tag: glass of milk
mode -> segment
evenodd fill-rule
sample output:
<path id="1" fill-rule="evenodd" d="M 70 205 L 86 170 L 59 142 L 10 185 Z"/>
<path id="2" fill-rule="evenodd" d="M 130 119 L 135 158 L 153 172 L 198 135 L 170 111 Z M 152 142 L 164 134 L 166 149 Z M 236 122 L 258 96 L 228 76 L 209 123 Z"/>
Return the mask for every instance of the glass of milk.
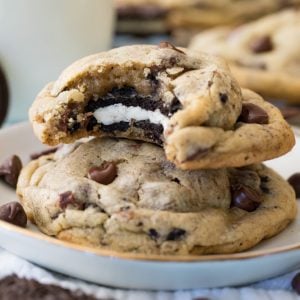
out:
<path id="1" fill-rule="evenodd" d="M 109 49 L 112 41 L 114 18 L 113 1 L 109 0 L 0 0 L 0 66 L 6 78 L 9 91 L 9 104 L 8 122 L 26 121 L 28 109 L 37 94 L 45 84 L 56 79 L 64 68 L 74 61 L 84 56 Z"/>

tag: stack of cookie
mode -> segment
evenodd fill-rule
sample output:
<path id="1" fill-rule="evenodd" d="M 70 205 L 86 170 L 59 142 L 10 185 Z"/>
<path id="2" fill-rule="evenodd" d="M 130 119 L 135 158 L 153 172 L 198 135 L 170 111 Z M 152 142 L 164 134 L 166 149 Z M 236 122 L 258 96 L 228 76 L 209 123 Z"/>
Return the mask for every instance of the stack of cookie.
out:
<path id="1" fill-rule="evenodd" d="M 54 146 L 62 143 L 69 144 L 58 148 L 56 152 L 31 161 L 22 171 L 18 182 L 17 191 L 28 216 L 46 234 L 79 244 L 125 252 L 177 255 L 238 252 L 253 246 L 263 239 L 273 236 L 282 230 L 296 217 L 295 193 L 288 183 L 273 171 L 259 162 L 287 153 L 295 143 L 293 133 L 278 110 L 255 93 L 248 90 L 241 90 L 225 63 L 216 57 L 173 46 L 168 43 L 162 43 L 158 46 L 135 45 L 115 49 L 81 59 L 66 69 L 56 81 L 46 86 L 37 97 L 30 110 L 30 117 L 35 134 L 43 143 Z"/>

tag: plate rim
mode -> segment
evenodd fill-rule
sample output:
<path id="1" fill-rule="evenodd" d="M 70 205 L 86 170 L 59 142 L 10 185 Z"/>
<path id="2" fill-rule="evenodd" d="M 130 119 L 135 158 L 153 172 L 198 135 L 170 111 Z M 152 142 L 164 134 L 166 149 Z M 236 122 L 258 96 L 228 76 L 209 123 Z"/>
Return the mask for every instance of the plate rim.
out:
<path id="1" fill-rule="evenodd" d="M 112 250 L 91 247 L 73 243 L 55 238 L 47 235 L 41 232 L 34 232 L 27 228 L 22 228 L 4 221 L 0 220 L 0 228 L 4 230 L 27 236 L 27 238 L 31 238 L 53 244 L 56 246 L 63 247 L 71 250 L 108 258 L 112 258 L 126 260 L 130 260 L 144 262 L 160 262 L 171 263 L 208 262 L 242 260 L 251 259 L 260 257 L 288 252 L 298 250 L 300 250 L 300 242 L 292 244 L 288 246 L 282 246 L 267 250 L 260 250 L 240 252 L 241 253 L 221 254 L 197 255 L 162 255 L 124 252 L 120 252 Z"/>
<path id="2" fill-rule="evenodd" d="M 139 253 L 121 252 L 105 249 L 91 247 L 77 244 L 66 241 L 60 240 L 54 237 L 48 236 L 40 231 L 38 232 L 32 231 L 28 228 L 22 228 L 1 220 L 0 221 L 0 228 L 4 230 L 16 233 L 31 238 L 53 244 L 59 247 L 63 247 L 71 250 L 108 258 L 145 262 L 181 263 L 185 263 L 227 261 L 252 259 L 265 256 L 298 250 L 300 250 L 300 241 L 287 246 L 281 246 L 266 250 L 262 250 L 246 251 L 238 253 L 220 254 L 196 255 L 170 255 L 148 254 Z M 3 133 L 23 127 L 30 127 L 30 122 L 26 121 L 22 122 L 16 123 L 0 129 L 0 137 Z M 299 204 L 298 206 L 300 210 Z"/>

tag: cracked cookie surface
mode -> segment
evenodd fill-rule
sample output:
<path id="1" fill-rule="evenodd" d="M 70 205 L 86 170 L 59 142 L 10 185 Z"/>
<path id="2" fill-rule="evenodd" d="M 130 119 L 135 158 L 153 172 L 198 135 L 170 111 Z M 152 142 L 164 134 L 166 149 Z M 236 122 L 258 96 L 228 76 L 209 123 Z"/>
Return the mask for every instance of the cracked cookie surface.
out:
<path id="1" fill-rule="evenodd" d="M 165 42 L 157 46 L 138 45 L 123 47 L 84 58 L 76 62 L 64 71 L 56 82 L 50 84 L 40 93 L 30 109 L 30 117 L 35 133 L 43 143 L 54 145 L 61 143 L 71 143 L 79 138 L 92 135 L 97 136 L 115 136 L 143 140 L 164 146 L 169 160 L 175 162 L 177 166 L 184 168 L 214 168 L 245 165 L 276 157 L 290 150 L 294 142 L 293 134 L 281 116 L 273 107 L 265 105 L 262 99 L 258 100 L 256 95 L 248 96 L 248 91 L 242 95 L 241 90 L 224 62 L 215 57 L 175 47 Z M 256 138 L 251 137 L 242 145 L 238 147 L 234 146 L 234 153 L 239 152 L 232 160 L 227 158 L 232 155 L 232 148 L 228 144 L 220 150 L 217 146 L 225 139 L 231 138 L 231 133 L 238 126 L 244 101 L 250 102 L 253 100 L 258 106 L 266 107 L 270 122 L 264 125 L 248 124 L 249 129 L 258 127 Z M 266 136 L 266 132 L 279 139 L 270 139 L 272 143 L 264 145 L 263 140 Z M 276 115 L 276 121 L 271 115 Z"/>
<path id="2" fill-rule="evenodd" d="M 226 253 L 241 251 L 253 246 L 263 239 L 274 235 L 283 229 L 296 215 L 296 204 L 295 195 L 291 187 L 276 173 L 262 165 L 254 165 L 247 168 L 210 170 L 184 171 L 178 169 L 165 159 L 163 150 L 156 145 L 128 140 L 104 138 L 95 138 L 88 142 L 60 149 L 54 154 L 43 156 L 31 162 L 22 170 L 17 187 L 17 191 L 26 212 L 42 231 L 60 239 L 94 247 L 125 252 L 180 255 L 191 254 Z"/>
<path id="3" fill-rule="evenodd" d="M 250 88 L 266 97 L 279 99 L 283 99 L 292 103 L 299 103 L 300 85 L 300 10 L 287 10 L 260 19 L 233 29 L 228 27 L 221 27 L 205 31 L 196 36 L 192 41 L 189 48 L 195 50 L 204 51 L 222 56 L 229 61 L 233 73 L 242 87 Z"/>

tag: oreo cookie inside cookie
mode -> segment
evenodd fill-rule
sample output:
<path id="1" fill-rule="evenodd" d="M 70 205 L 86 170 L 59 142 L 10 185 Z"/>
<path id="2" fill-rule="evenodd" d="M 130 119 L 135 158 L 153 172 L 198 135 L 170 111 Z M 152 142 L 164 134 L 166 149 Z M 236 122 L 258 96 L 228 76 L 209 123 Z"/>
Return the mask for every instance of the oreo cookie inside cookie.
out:
<path id="1" fill-rule="evenodd" d="M 140 95 L 135 88 L 126 86 L 121 88 L 114 88 L 105 95 L 89 101 L 86 106 L 84 112 L 87 116 L 87 122 L 80 123 L 76 122 L 67 127 L 67 131 L 72 133 L 83 127 L 89 131 L 100 129 L 102 131 L 107 133 L 124 132 L 133 128 L 142 130 L 143 137 L 155 143 L 160 144 L 164 143 L 162 137 L 164 128 L 170 117 L 181 108 L 181 104 L 175 96 L 174 97 L 170 104 L 165 104 L 160 100 L 158 95 L 154 92 L 147 95 Z"/>
<path id="2" fill-rule="evenodd" d="M 0 66 L 0 125 L 2 124 L 6 116 L 8 105 L 9 97 L 8 86 L 4 73 Z"/>

